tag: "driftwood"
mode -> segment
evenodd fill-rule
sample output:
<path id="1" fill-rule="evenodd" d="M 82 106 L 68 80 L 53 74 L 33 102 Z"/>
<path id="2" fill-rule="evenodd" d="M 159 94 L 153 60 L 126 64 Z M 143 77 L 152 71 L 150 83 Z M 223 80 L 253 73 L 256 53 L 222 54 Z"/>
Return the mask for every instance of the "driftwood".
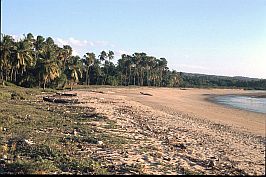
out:
<path id="1" fill-rule="evenodd" d="M 62 93 L 58 92 L 55 94 L 62 96 L 77 96 L 77 93 Z"/>
<path id="2" fill-rule="evenodd" d="M 55 103 L 78 103 L 78 99 L 66 99 L 62 98 L 50 97 L 46 96 L 42 98 L 44 99 L 42 100 Z"/>
<path id="3" fill-rule="evenodd" d="M 140 92 L 140 93 L 144 95 L 153 96 L 153 95 L 148 93 Z"/>
<path id="4" fill-rule="evenodd" d="M 99 93 L 104 94 L 104 92 L 102 91 L 91 90 L 91 92 Z"/>

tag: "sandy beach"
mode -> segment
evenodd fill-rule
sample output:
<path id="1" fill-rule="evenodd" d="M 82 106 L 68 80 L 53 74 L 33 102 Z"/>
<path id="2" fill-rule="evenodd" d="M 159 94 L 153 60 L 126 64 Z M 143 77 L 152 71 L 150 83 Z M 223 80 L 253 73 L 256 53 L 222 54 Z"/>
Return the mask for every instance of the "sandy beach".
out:
<path id="1" fill-rule="evenodd" d="M 184 90 L 167 88 L 141 88 L 137 89 L 125 89 L 117 90 L 117 94 L 125 95 L 131 99 L 158 110 L 174 115 L 179 113 L 188 115 L 192 117 L 200 118 L 206 120 L 210 120 L 214 122 L 232 126 L 239 129 L 241 131 L 246 131 L 251 132 L 258 135 L 265 136 L 266 115 L 264 114 L 256 113 L 233 108 L 226 106 L 215 104 L 207 100 L 211 95 L 222 95 L 233 94 L 248 95 L 253 94 L 248 91 L 242 90 L 218 89 L 188 89 Z M 153 95 L 153 96 L 140 95 L 140 91 L 149 93 Z"/>
<path id="2" fill-rule="evenodd" d="M 184 89 L 158 88 L 136 88 L 108 88 L 82 89 L 70 91 L 77 93 L 80 103 L 78 106 L 95 108 L 96 112 L 101 114 L 116 122 L 118 128 L 109 130 L 104 129 L 103 131 L 120 136 L 126 137 L 132 140 L 130 144 L 126 145 L 123 152 L 113 152 L 108 154 L 104 149 L 93 151 L 93 156 L 112 159 L 110 163 L 116 166 L 131 165 L 139 165 L 145 174 L 201 174 L 244 175 L 265 175 L 265 125 L 266 115 L 258 113 L 249 112 L 220 105 L 211 102 L 207 100 L 211 95 L 236 94 L 246 94 L 248 91 L 240 90 L 214 89 Z M 97 128 L 101 129 L 103 122 L 96 122 Z M 125 174 L 115 171 L 113 172 L 117 174 Z M 149 95 L 139 93 L 149 93 Z"/>

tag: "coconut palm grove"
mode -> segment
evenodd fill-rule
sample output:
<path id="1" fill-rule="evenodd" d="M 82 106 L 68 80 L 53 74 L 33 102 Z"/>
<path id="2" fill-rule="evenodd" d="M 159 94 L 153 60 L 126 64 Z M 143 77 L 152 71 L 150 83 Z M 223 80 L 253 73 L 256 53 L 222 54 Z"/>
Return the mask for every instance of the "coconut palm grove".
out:
<path id="1" fill-rule="evenodd" d="M 17 85 L 25 87 L 34 87 L 64 89 L 67 85 L 71 87 L 76 84 L 89 85 L 100 85 L 127 86 L 131 85 L 140 86 L 175 87 L 229 87 L 255 89 L 266 89 L 266 79 L 255 79 L 240 77 L 231 77 L 184 73 L 169 69 L 167 65 L 167 59 L 150 56 L 143 52 L 137 52 L 130 55 L 122 54 L 116 65 L 113 63 L 114 55 L 114 51 L 103 51 L 98 54 L 89 51 L 81 57 L 72 55 L 72 48 L 70 45 L 58 46 L 51 37 L 44 37 L 40 35 L 34 37 L 33 33 L 28 33 L 24 38 L 17 41 L 11 36 L 3 34 L 1 36 L 0 78 L 3 84 L 6 82 L 11 82 Z"/>

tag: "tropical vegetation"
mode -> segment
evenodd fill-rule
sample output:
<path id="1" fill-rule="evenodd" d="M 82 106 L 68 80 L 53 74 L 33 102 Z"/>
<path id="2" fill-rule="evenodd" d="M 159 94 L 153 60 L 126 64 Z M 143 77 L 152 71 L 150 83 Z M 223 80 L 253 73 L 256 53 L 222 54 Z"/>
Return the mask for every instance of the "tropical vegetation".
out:
<path id="1" fill-rule="evenodd" d="M 167 65 L 167 60 L 164 58 L 158 58 L 150 56 L 143 52 L 136 52 L 131 55 L 126 54 L 122 54 L 115 65 L 113 62 L 114 56 L 114 51 L 101 51 L 98 56 L 91 51 L 86 52 L 83 57 L 77 56 L 73 56 L 72 51 L 72 46 L 66 45 L 59 47 L 50 36 L 46 38 L 39 35 L 35 38 L 30 32 L 17 42 L 12 36 L 3 34 L 1 36 L 0 73 L 0 79 L 4 85 L 5 81 L 11 82 L 17 85 L 26 87 L 59 88 L 64 88 L 68 85 L 72 88 L 74 84 L 95 85 L 130 86 L 128 85 L 141 86 L 172 87 L 230 87 L 256 89 L 266 89 L 266 79 L 255 79 L 231 77 L 222 77 L 178 72 L 174 70 L 171 71 Z"/>

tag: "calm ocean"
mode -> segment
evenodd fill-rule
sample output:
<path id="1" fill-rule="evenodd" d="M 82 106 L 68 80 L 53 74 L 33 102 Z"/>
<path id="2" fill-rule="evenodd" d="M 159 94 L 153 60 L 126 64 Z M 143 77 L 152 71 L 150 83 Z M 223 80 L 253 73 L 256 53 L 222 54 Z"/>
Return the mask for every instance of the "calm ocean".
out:
<path id="1" fill-rule="evenodd" d="M 218 103 L 241 109 L 254 112 L 262 113 L 266 114 L 266 98 L 258 98 L 247 96 L 229 95 L 225 95 L 227 96 L 218 96 L 213 98 L 213 100 L 217 103 Z"/>

